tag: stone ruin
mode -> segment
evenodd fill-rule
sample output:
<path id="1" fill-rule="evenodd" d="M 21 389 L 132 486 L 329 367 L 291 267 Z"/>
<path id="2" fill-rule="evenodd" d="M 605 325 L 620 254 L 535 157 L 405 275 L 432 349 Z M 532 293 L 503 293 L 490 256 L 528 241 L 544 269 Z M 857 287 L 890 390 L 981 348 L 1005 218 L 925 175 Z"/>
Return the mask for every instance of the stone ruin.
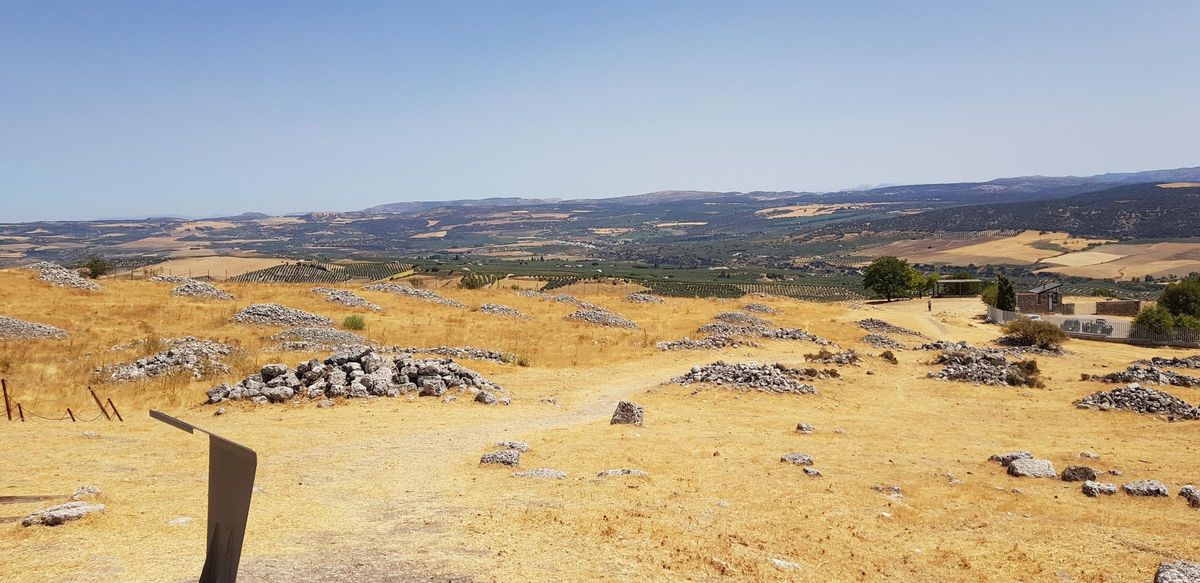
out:
<path id="1" fill-rule="evenodd" d="M 916 337 L 925 337 L 924 334 L 913 330 L 894 325 L 882 320 L 875 318 L 867 318 L 857 322 L 860 328 L 872 332 L 890 334 L 897 334 Z"/>
<path id="2" fill-rule="evenodd" d="M 307 352 L 333 350 L 343 346 L 367 344 L 365 338 L 353 333 L 325 326 L 302 326 L 289 328 L 271 336 L 271 339 L 280 343 L 267 350 L 272 351 L 298 351 Z"/>
<path id="3" fill-rule="evenodd" d="M 620 315 L 602 308 L 597 307 L 595 308 L 582 308 L 566 316 L 565 319 L 607 327 L 612 327 L 628 329 L 639 329 L 637 323 Z"/>
<path id="4" fill-rule="evenodd" d="M 1082 380 L 1093 380 L 1110 383 L 1148 383 L 1164 385 L 1187 387 L 1200 387 L 1200 377 L 1190 376 L 1159 368 L 1153 365 L 1133 364 L 1124 371 L 1115 372 L 1102 375 L 1091 375 L 1085 374 L 1081 375 Z"/>
<path id="5" fill-rule="evenodd" d="M 253 304 L 244 308 L 236 313 L 232 318 L 234 322 L 246 324 L 299 327 L 310 326 L 329 326 L 333 323 L 329 318 L 278 304 L 268 303 L 266 304 Z"/>
<path id="6" fill-rule="evenodd" d="M 1077 407 L 1083 409 L 1095 408 L 1104 411 L 1115 409 L 1127 410 L 1145 414 L 1166 415 L 1169 420 L 1193 420 L 1200 419 L 1200 407 L 1193 406 L 1171 394 L 1134 383 L 1127 386 L 1094 393 L 1075 402 Z"/>
<path id="7" fill-rule="evenodd" d="M 409 394 L 425 397 L 441 397 L 450 390 L 472 396 L 475 401 L 483 404 L 510 403 L 505 390 L 478 373 L 464 367 L 449 359 L 417 359 L 408 354 L 401 354 L 389 362 L 367 345 L 342 348 L 323 361 L 315 359 L 298 364 L 294 370 L 283 364 L 268 364 L 255 374 L 234 385 L 223 384 L 208 390 L 208 403 L 218 403 L 228 400 L 248 400 L 261 404 L 269 402 L 277 403 L 302 399 L 318 400 L 338 398 L 394 397 Z"/>
<path id="8" fill-rule="evenodd" d="M 486 303 L 481 305 L 479 311 L 482 313 L 524 320 L 533 319 L 530 315 L 508 306 L 492 303 Z"/>
<path id="9" fill-rule="evenodd" d="M 744 363 L 730 364 L 720 360 L 708 365 L 694 367 L 686 374 L 673 378 L 670 382 L 686 386 L 695 383 L 710 383 L 721 387 L 747 391 L 758 391 L 782 394 L 817 394 L 817 389 L 813 386 L 803 382 L 799 379 L 822 378 L 823 373 L 814 369 L 794 369 L 778 363 L 769 365 L 754 363 Z"/>
<path id="10" fill-rule="evenodd" d="M 96 369 L 94 372 L 105 380 L 119 382 L 142 380 L 170 374 L 187 373 L 194 379 L 198 380 L 206 376 L 229 373 L 231 369 L 221 361 L 236 351 L 233 347 L 210 340 L 202 340 L 189 336 L 176 339 L 166 338 L 159 342 L 167 348 L 154 354 L 129 363 L 110 365 Z"/>
<path id="11" fill-rule="evenodd" d="M 23 266 L 24 269 L 38 272 L 37 279 L 41 281 L 57 287 L 86 290 L 87 291 L 100 291 L 104 288 L 94 281 L 81 277 L 77 271 L 63 267 L 57 264 L 43 261 Z"/>
<path id="12" fill-rule="evenodd" d="M 383 309 L 378 305 L 368 301 L 360 296 L 349 290 L 336 288 L 320 287 L 316 287 L 309 290 L 315 293 L 325 296 L 326 301 L 343 305 L 348 307 L 361 308 L 373 311 L 380 311 Z"/>
<path id="13" fill-rule="evenodd" d="M 234 296 L 206 282 L 194 280 L 190 280 L 172 289 L 170 293 L 175 296 L 190 297 L 205 299 L 230 300 L 235 300 Z"/>
<path id="14" fill-rule="evenodd" d="M 635 303 L 656 304 L 661 304 L 665 302 L 662 297 L 653 294 L 640 292 L 635 292 L 627 295 L 624 299 L 629 302 Z"/>
<path id="15" fill-rule="evenodd" d="M 459 301 L 444 297 L 432 291 L 420 289 L 408 286 L 391 283 L 379 283 L 367 285 L 362 289 L 372 291 L 385 292 L 458 308 L 467 308 L 467 306 Z"/>
<path id="16" fill-rule="evenodd" d="M 1041 383 L 1035 361 L 1016 363 L 1009 362 L 1002 351 L 981 349 L 945 351 L 934 359 L 933 364 L 941 364 L 944 368 L 940 371 L 930 371 L 927 377 L 995 386 L 1021 386 L 1040 387 Z"/>
<path id="17" fill-rule="evenodd" d="M 66 337 L 67 333 L 63 330 L 50 325 L 25 321 L 5 316 L 0 316 L 0 340 L 60 339 Z"/>

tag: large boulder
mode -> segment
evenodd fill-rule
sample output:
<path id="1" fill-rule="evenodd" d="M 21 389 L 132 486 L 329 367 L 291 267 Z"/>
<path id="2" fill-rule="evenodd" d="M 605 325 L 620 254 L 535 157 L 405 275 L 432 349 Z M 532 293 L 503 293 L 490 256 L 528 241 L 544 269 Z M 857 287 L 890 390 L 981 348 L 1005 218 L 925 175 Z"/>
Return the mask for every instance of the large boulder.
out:
<path id="1" fill-rule="evenodd" d="M 275 363 L 273 364 L 268 364 L 263 366 L 260 371 L 263 381 L 268 382 L 276 377 L 280 376 L 288 372 L 288 366 L 285 364 Z"/>
<path id="2" fill-rule="evenodd" d="M 518 466 L 520 459 L 520 451 L 509 449 L 500 451 L 488 453 L 482 456 L 480 464 L 496 464 L 510 466 Z"/>
<path id="3" fill-rule="evenodd" d="M 1180 561 L 1172 563 L 1160 563 L 1155 576 L 1154 583 L 1200 583 L 1200 563 L 1194 562 Z"/>
<path id="4" fill-rule="evenodd" d="M 1127 494 L 1132 496 L 1165 497 L 1170 494 L 1167 488 L 1162 482 L 1155 480 L 1140 480 L 1124 484 L 1122 487 Z"/>
<path id="5" fill-rule="evenodd" d="M 1192 485 L 1187 485 L 1180 489 L 1179 496 L 1183 497 L 1192 508 L 1200 508 L 1200 489 Z"/>
<path id="6" fill-rule="evenodd" d="M 1111 495 L 1117 493 L 1117 486 L 1114 484 L 1105 483 L 1089 480 L 1082 485 L 1081 490 L 1086 496 L 1093 497 L 1097 497 L 1101 495 Z"/>
<path id="7" fill-rule="evenodd" d="M 1097 477 L 1097 472 L 1093 469 L 1087 466 L 1073 465 L 1065 468 L 1060 476 L 1063 481 L 1094 481 Z"/>
<path id="8" fill-rule="evenodd" d="M 999 463 L 1003 466 L 1008 466 L 1013 461 L 1019 459 L 1033 459 L 1032 453 L 1025 451 L 1012 451 L 993 455 L 989 457 L 989 461 L 994 461 Z"/>
<path id="9" fill-rule="evenodd" d="M 1056 473 L 1052 463 L 1046 460 L 1042 460 L 1023 458 L 1019 458 L 1011 461 L 1008 465 L 1008 474 L 1015 477 L 1052 478 L 1056 476 Z"/>
<path id="10" fill-rule="evenodd" d="M 629 401 L 622 401 L 618 403 L 609 424 L 627 424 L 642 425 L 644 418 L 644 410 L 641 406 Z"/>
<path id="11" fill-rule="evenodd" d="M 797 452 L 794 452 L 781 456 L 780 461 L 796 465 L 809 466 L 813 465 L 814 462 L 812 457 L 806 454 Z"/>

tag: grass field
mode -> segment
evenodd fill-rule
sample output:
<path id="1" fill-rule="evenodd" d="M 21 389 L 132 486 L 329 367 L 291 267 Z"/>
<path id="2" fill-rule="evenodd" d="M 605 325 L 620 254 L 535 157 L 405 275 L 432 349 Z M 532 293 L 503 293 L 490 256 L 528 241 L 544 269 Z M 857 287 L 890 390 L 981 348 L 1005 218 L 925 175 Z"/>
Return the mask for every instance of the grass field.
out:
<path id="1" fill-rule="evenodd" d="M 863 367 L 842 367 L 843 378 L 816 381 L 820 395 L 771 396 L 662 384 L 692 366 L 720 359 L 801 365 L 813 342 L 765 341 L 763 347 L 706 352 L 659 352 L 652 342 L 691 334 L 718 313 L 752 301 L 670 298 L 662 306 L 622 302 L 632 287 L 588 282 L 559 289 L 613 309 L 641 324 L 641 331 L 598 328 L 563 320 L 573 306 L 518 296 L 512 289 L 437 290 L 470 306 L 498 302 L 534 315 L 534 320 L 516 321 L 385 294 L 358 291 L 385 311 L 367 317 L 366 336 L 385 344 L 469 344 L 527 355 L 531 367 L 461 361 L 509 389 L 514 401 L 508 408 L 399 398 L 350 401 L 322 410 L 309 403 L 263 406 L 228 404 L 226 416 L 200 404 L 207 386 L 235 379 L 267 362 L 295 363 L 313 354 L 261 352 L 274 329 L 234 325 L 227 320 L 237 307 L 256 302 L 277 302 L 340 319 L 353 311 L 325 302 L 305 285 L 222 284 L 238 301 L 208 302 L 171 297 L 166 286 L 140 281 L 106 280 L 107 291 L 93 294 L 45 286 L 26 272 L 0 271 L 0 314 L 57 325 L 71 332 L 65 341 L 0 342 L 0 371 L 17 399 L 39 412 L 89 408 L 88 382 L 122 407 L 127 423 L 0 422 L 5 458 L 0 475 L 0 496 L 64 495 L 89 482 L 102 487 L 106 514 L 59 527 L 22 529 L 11 522 L 0 523 L 5 581 L 194 581 L 203 557 L 206 443 L 147 418 L 153 406 L 252 447 L 260 461 L 240 581 L 476 581 L 692 580 L 821 581 L 1147 581 L 1159 560 L 1200 559 L 1200 541 L 1190 535 L 1200 514 L 1178 499 L 1085 498 L 1075 482 L 1010 478 L 986 457 L 1010 449 L 1028 449 L 1060 468 L 1077 462 L 1125 472 L 1108 480 L 1161 479 L 1174 491 L 1200 476 L 1194 444 L 1196 423 L 1168 423 L 1151 417 L 1074 409 L 1071 401 L 1103 387 L 1078 375 L 1122 368 L 1135 358 L 1188 353 L 1073 340 L 1071 357 L 1038 359 L 1047 383 L 1043 390 L 984 387 L 925 379 L 932 353 L 897 351 L 900 365 L 886 364 L 863 344 L 855 320 L 873 316 L 947 340 L 989 341 L 999 330 L 978 320 L 978 302 L 958 299 L 885 304 L 810 303 L 779 298 L 754 298 L 784 312 L 770 318 L 780 326 L 801 327 L 868 354 Z M 97 365 L 138 355 L 108 350 L 118 342 L 188 334 L 235 342 L 249 352 L 230 376 L 201 382 L 179 379 L 121 385 L 95 383 L 88 373 Z M 521 469 L 548 467 L 568 471 L 568 479 L 543 481 L 510 477 L 510 470 L 477 465 L 493 443 L 513 438 L 530 443 Z M 632 399 L 647 408 L 645 426 L 612 426 L 607 420 L 620 399 Z M 777 459 L 793 450 L 810 453 L 825 477 L 811 478 Z M 597 471 L 638 467 L 648 478 L 596 479 Z M 0 516 L 23 516 L 39 503 L 0 504 Z M 871 490 L 873 484 L 900 484 L 905 497 L 894 500 Z M 1191 402 L 1200 397 L 1196 389 L 1170 389 Z M 800 421 L 817 427 L 811 436 L 793 431 Z M 195 517 L 191 526 L 168 526 L 178 516 Z M 1095 451 L 1100 460 L 1080 460 L 1080 451 Z"/>
<path id="2" fill-rule="evenodd" d="M 1004 236 L 982 236 L 972 239 L 951 239 L 905 240 L 859 252 L 870 256 L 895 255 L 916 263 L 963 265 L 1010 264 L 1034 264 L 1062 254 L 1081 250 L 1106 241 L 1075 237 L 1065 233 L 1043 233 L 1035 231 L 1026 231 L 1014 235 Z"/>

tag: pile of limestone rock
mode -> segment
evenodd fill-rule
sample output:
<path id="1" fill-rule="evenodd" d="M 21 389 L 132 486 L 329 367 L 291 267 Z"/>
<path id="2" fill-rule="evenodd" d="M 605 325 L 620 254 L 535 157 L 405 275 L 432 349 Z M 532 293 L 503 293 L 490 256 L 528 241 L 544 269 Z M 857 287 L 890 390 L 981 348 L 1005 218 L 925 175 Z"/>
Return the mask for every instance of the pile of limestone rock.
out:
<path id="1" fill-rule="evenodd" d="M 709 365 L 692 367 L 688 373 L 671 379 L 672 383 L 686 386 L 695 383 L 706 383 L 746 391 L 759 391 L 775 393 L 816 394 L 817 390 L 814 386 L 800 381 L 804 378 L 808 378 L 822 374 L 812 369 L 794 369 L 778 363 L 768 365 L 756 363 L 727 363 L 723 361 L 717 361 Z"/>
<path id="2" fill-rule="evenodd" d="M 466 308 L 466 305 L 457 301 L 440 295 L 435 292 L 392 283 L 379 283 L 366 285 L 363 290 L 385 292 L 458 308 Z"/>
<path id="3" fill-rule="evenodd" d="M 1008 361 L 1002 351 L 982 349 L 969 350 L 955 350 L 944 352 L 935 359 L 933 363 L 943 365 L 943 369 L 939 371 L 930 371 L 927 377 L 995 386 L 1040 386 L 1036 367 L 1029 368 Z"/>
<path id="4" fill-rule="evenodd" d="M 510 403 L 504 390 L 478 373 L 462 366 L 450 359 L 418 359 L 409 354 L 401 354 L 391 360 L 386 359 L 369 346 L 356 346 L 342 348 L 323 361 L 315 359 L 298 364 L 294 370 L 283 364 L 268 364 L 255 374 L 234 385 L 223 384 L 208 390 L 208 403 L 247 400 L 260 404 L 269 402 L 278 403 L 299 399 L 322 400 L 337 398 L 393 397 L 409 394 L 425 397 L 442 397 L 451 391 L 471 395 L 474 401 L 484 404 Z M 448 394 L 444 400 L 452 400 Z"/>
<path id="5" fill-rule="evenodd" d="M 161 283 L 182 284 L 194 281 L 197 281 L 189 277 L 174 275 L 161 274 L 150 277 L 150 281 L 156 283 Z"/>
<path id="6" fill-rule="evenodd" d="M 24 266 L 25 269 L 39 272 L 37 279 L 54 286 L 92 291 L 99 291 L 103 289 L 100 284 L 82 277 L 74 270 L 68 269 L 54 263 L 43 261 Z"/>
<path id="7" fill-rule="evenodd" d="M 906 349 L 907 346 L 887 336 L 879 334 L 869 334 L 864 336 L 863 341 L 869 345 L 877 348 L 892 349 Z"/>
<path id="8" fill-rule="evenodd" d="M 335 288 L 317 287 L 310 290 L 313 292 L 325 296 L 326 301 L 340 304 L 348 307 L 361 308 L 373 311 L 380 311 L 383 309 L 378 305 L 368 301 L 360 296 L 349 290 Z"/>
<path id="9" fill-rule="evenodd" d="M 1143 359 L 1136 362 L 1138 364 L 1150 366 L 1169 368 L 1179 368 L 1200 369 L 1200 355 L 1186 357 L 1153 357 L 1147 360 Z"/>
<path id="10" fill-rule="evenodd" d="M 203 340 L 189 336 L 176 339 L 163 339 L 159 341 L 167 348 L 154 354 L 132 362 L 106 366 L 94 371 L 106 380 L 121 382 L 140 380 L 184 372 L 188 373 L 197 380 L 209 375 L 229 373 L 231 369 L 221 361 L 236 350 L 230 346 L 210 340 Z"/>
<path id="11" fill-rule="evenodd" d="M 102 492 L 96 485 L 86 485 L 79 487 L 71 497 L 70 501 L 50 507 L 38 510 L 22 519 L 21 527 L 47 526 L 51 527 L 60 525 L 87 517 L 104 513 L 106 509 L 105 505 L 94 500 Z"/>
<path id="12" fill-rule="evenodd" d="M 487 314 L 526 320 L 533 318 L 530 315 L 511 307 L 500 304 L 490 303 L 481 304 L 479 311 Z"/>
<path id="13" fill-rule="evenodd" d="M 718 335 L 713 335 L 698 339 L 692 339 L 687 337 L 677 340 L 656 342 L 656 347 L 660 350 L 701 350 L 746 347 L 759 347 L 760 345 L 752 341 L 739 339 L 735 337 Z"/>
<path id="14" fill-rule="evenodd" d="M 504 364 L 518 362 L 520 357 L 513 353 L 477 348 L 469 346 L 457 347 L 444 346 L 430 347 L 392 347 L 376 347 L 377 352 L 386 353 L 432 354 L 452 358 L 458 358 L 483 361 L 487 361 Z"/>
<path id="15" fill-rule="evenodd" d="M 61 339 L 67 335 L 66 331 L 50 325 L 25 321 L 5 316 L 0 316 L 0 340 L 56 339 Z"/>
<path id="16" fill-rule="evenodd" d="M 870 332 L 889 334 L 897 334 L 918 337 L 924 337 L 924 335 L 916 331 L 898 326 L 876 318 L 867 318 L 857 322 L 859 327 Z"/>
<path id="17" fill-rule="evenodd" d="M 831 344 L 830 342 L 804 330 L 795 328 L 777 328 L 770 322 L 752 314 L 741 312 L 721 312 L 716 315 L 713 322 L 701 326 L 696 332 L 710 336 L 720 336 L 727 337 L 750 336 L 768 339 L 801 340 L 814 342 L 821 345 Z"/>
<path id="18" fill-rule="evenodd" d="M 1153 365 L 1133 364 L 1124 371 L 1115 372 L 1102 375 L 1091 375 L 1085 374 L 1081 375 L 1083 380 L 1094 380 L 1111 383 L 1146 383 L 1186 387 L 1200 387 L 1200 377 L 1196 377 L 1180 374 L 1173 371 L 1161 369 Z"/>
<path id="19" fill-rule="evenodd" d="M 625 296 L 625 300 L 633 303 L 660 304 L 664 303 L 663 298 L 653 294 L 641 292 L 634 292 Z"/>
<path id="20" fill-rule="evenodd" d="M 623 316 L 602 308 L 596 306 L 591 308 L 583 307 L 570 314 L 565 317 L 566 319 L 576 321 L 607 327 L 612 327 L 630 329 L 639 329 L 637 323 Z"/>
<path id="21" fill-rule="evenodd" d="M 1193 420 L 1200 419 L 1200 407 L 1193 406 L 1173 395 L 1134 383 L 1127 386 L 1094 393 L 1076 401 L 1076 407 L 1083 409 L 1097 409 L 1104 411 L 1115 409 L 1127 410 L 1145 414 L 1166 415 L 1169 420 Z"/>
<path id="22" fill-rule="evenodd" d="M 773 315 L 781 313 L 780 310 L 774 308 L 768 305 L 759 303 L 750 303 L 745 305 L 742 309 L 747 312 L 768 314 Z"/>
<path id="23" fill-rule="evenodd" d="M 365 339 L 357 334 L 325 326 L 303 326 L 289 328 L 273 335 L 270 339 L 280 342 L 269 351 L 303 351 L 310 352 L 314 351 L 331 350 L 344 346 L 365 344 Z"/>
<path id="24" fill-rule="evenodd" d="M 244 308 L 236 313 L 232 318 L 234 322 L 246 324 L 299 327 L 304 326 L 329 326 L 333 322 L 328 318 L 278 304 L 269 303 L 267 304 L 253 304 Z"/>
<path id="25" fill-rule="evenodd" d="M 209 283 L 195 280 L 191 280 L 178 286 L 171 290 L 171 295 L 204 299 L 233 300 L 234 296 L 216 287 Z"/>
<path id="26" fill-rule="evenodd" d="M 550 301 L 562 303 L 568 303 L 585 307 L 589 307 L 594 305 L 582 301 L 568 294 L 550 294 L 534 290 L 520 290 L 517 295 L 524 297 L 528 297 L 541 299 L 545 301 Z"/>

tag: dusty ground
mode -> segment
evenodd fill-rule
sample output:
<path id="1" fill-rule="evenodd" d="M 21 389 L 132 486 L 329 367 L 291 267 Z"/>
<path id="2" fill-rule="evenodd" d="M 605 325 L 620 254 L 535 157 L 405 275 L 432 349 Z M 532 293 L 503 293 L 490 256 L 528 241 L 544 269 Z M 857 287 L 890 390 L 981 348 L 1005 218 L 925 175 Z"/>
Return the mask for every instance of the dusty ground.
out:
<path id="1" fill-rule="evenodd" d="M 819 396 L 767 396 L 661 384 L 689 367 L 719 359 L 800 364 L 813 343 L 777 340 L 756 349 L 661 354 L 651 343 L 689 333 L 716 313 L 749 302 L 671 299 L 659 306 L 623 303 L 624 287 L 597 285 L 568 290 L 640 322 L 643 331 L 598 329 L 562 320 L 571 307 L 518 296 L 511 290 L 438 290 L 469 304 L 500 302 L 536 315 L 530 322 L 516 322 L 384 294 L 362 294 L 385 307 L 383 315 L 367 314 L 369 336 L 381 342 L 404 344 L 467 344 L 528 354 L 530 368 L 463 361 L 511 390 L 511 407 L 376 398 L 319 410 L 312 405 L 228 406 L 229 414 L 213 417 L 215 407 L 198 405 L 211 381 L 96 385 L 122 407 L 127 423 L 0 422 L 0 496 L 66 495 L 85 482 L 101 486 L 106 515 L 61 527 L 26 529 L 0 522 L 5 581 L 182 581 L 196 578 L 203 553 L 206 443 L 147 418 L 146 409 L 157 407 L 256 449 L 260 462 L 243 563 L 243 581 L 607 580 L 978 581 L 1148 581 L 1160 559 L 1200 559 L 1200 541 L 1192 535 L 1199 514 L 1177 499 L 1085 498 L 1075 483 L 1009 478 L 987 456 L 1019 447 L 1062 466 L 1082 462 L 1125 471 L 1111 481 L 1159 478 L 1173 490 L 1200 478 L 1194 423 L 1169 423 L 1140 415 L 1076 410 L 1070 402 L 1103 386 L 1079 380 L 1079 373 L 1118 369 L 1137 357 L 1187 353 L 1074 340 L 1070 357 L 1038 359 L 1047 379 L 1046 389 L 993 388 L 927 380 L 929 354 L 898 350 L 899 366 L 869 356 L 863 367 L 843 367 L 843 379 L 819 381 Z M 86 411 L 90 367 L 126 355 L 103 352 L 118 341 L 189 334 L 236 340 L 253 355 L 231 379 L 267 361 L 295 362 L 309 355 L 259 353 L 272 330 L 228 324 L 236 305 L 272 300 L 340 319 L 351 311 L 323 302 L 305 286 L 228 285 L 238 302 L 201 302 L 168 297 L 169 286 L 114 280 L 102 295 L 48 288 L 24 273 L 0 272 L 0 314 L 59 325 L 73 333 L 68 341 L 0 343 L 0 370 L 17 398 L 47 413 L 65 405 Z M 971 300 L 935 300 L 932 314 L 919 302 L 850 306 L 766 299 L 785 314 L 771 317 L 780 325 L 802 327 L 872 355 L 852 321 L 871 316 L 916 329 L 932 337 L 984 342 L 998 335 Z M 570 473 L 564 481 L 517 479 L 504 469 L 478 466 L 478 459 L 495 441 L 527 440 L 522 468 L 552 467 Z M 626 397 L 646 406 L 644 427 L 608 425 L 612 407 Z M 811 479 L 777 458 L 793 450 L 810 453 L 825 476 Z M 598 480 L 600 469 L 643 468 L 650 477 Z M 2 516 L 22 516 L 46 502 L 0 504 Z M 869 489 L 872 484 L 900 484 L 905 497 L 895 501 Z M 191 525 L 173 528 L 166 523 L 179 515 L 196 517 Z M 812 436 L 793 431 L 799 421 L 816 425 Z M 1080 460 L 1081 450 L 1101 454 L 1098 461 Z M 780 570 L 770 560 L 791 561 L 796 569 Z M 1171 389 L 1194 402 L 1196 389 Z"/>

